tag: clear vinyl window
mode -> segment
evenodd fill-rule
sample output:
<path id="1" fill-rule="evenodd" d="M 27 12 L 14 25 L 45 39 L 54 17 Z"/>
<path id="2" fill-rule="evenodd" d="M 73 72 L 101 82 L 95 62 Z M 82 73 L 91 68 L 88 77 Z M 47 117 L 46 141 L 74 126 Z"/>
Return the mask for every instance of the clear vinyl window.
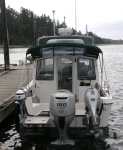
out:
<path id="1" fill-rule="evenodd" d="M 37 60 L 36 76 L 36 80 L 53 80 L 54 78 L 54 62 L 53 58 L 47 58 L 45 59 L 41 59 Z"/>
<path id="2" fill-rule="evenodd" d="M 77 60 L 77 69 L 78 79 L 81 80 L 87 79 L 88 80 L 95 80 L 96 78 L 95 69 L 94 60 L 93 59 L 83 58 L 79 57 Z"/>

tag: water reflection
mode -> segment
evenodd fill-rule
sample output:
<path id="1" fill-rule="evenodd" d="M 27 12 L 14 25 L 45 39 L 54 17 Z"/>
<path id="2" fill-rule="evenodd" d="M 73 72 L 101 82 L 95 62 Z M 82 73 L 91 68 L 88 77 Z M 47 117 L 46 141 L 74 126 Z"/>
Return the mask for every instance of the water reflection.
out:
<path id="1" fill-rule="evenodd" d="M 1 126 L 3 132 L 1 136 L 0 137 L 0 141 L 4 143 L 4 146 L 10 150 L 22 149 L 25 150 L 67 150 L 71 149 L 72 150 L 83 150 L 81 149 L 88 150 L 106 150 L 110 148 L 111 146 L 104 140 L 107 138 L 113 139 L 114 138 L 109 135 L 109 128 L 107 128 L 103 129 L 104 132 L 104 136 L 100 136 L 98 140 L 89 132 L 85 129 L 80 128 L 78 129 L 70 129 L 68 133 L 68 137 L 71 139 L 75 140 L 75 144 L 74 146 L 68 145 L 59 146 L 57 145 L 51 145 L 50 143 L 58 138 L 58 133 L 56 129 L 49 129 L 45 130 L 35 129 L 31 130 L 27 128 L 20 128 L 19 121 L 16 115 L 16 117 L 15 118 L 15 113 L 11 115 L 11 120 L 9 116 L 10 121 L 8 125 L 4 129 L 4 124 L 5 124 L 9 121 L 7 120 L 2 124 L 2 128 Z M 14 114 L 14 118 L 13 116 Z"/>

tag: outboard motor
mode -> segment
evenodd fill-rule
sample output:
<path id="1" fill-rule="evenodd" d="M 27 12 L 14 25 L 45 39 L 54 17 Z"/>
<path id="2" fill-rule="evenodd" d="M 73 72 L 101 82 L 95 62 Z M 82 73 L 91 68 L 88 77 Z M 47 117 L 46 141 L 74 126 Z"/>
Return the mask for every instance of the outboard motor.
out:
<path id="1" fill-rule="evenodd" d="M 15 94 L 15 98 L 14 98 L 16 106 L 17 106 L 17 109 L 19 106 L 20 111 L 17 112 L 19 112 L 18 116 L 19 114 L 20 123 L 24 124 L 23 123 L 24 117 L 23 119 L 24 115 L 23 113 L 24 111 L 24 104 L 26 97 L 26 91 L 23 90 L 25 89 L 22 89 L 18 90 Z M 18 106 L 18 104 L 19 104 L 19 105 Z"/>
<path id="2" fill-rule="evenodd" d="M 67 144 L 74 145 L 74 141 L 67 139 L 67 130 L 71 123 L 74 118 L 75 114 L 75 98 L 74 96 L 70 91 L 66 90 L 59 90 L 59 91 L 51 96 L 50 103 L 50 116 L 54 123 L 58 129 L 60 137 L 58 138 L 60 139 L 56 141 L 51 143 L 52 144 L 57 144 L 62 145 Z"/>
<path id="3" fill-rule="evenodd" d="M 94 88 L 90 88 L 86 90 L 84 99 L 86 107 L 85 106 L 86 112 L 87 125 L 89 128 L 90 130 L 90 125 L 95 132 L 96 132 L 100 131 L 99 130 L 100 119 L 98 115 L 99 109 L 99 105 L 100 99 L 98 91 Z"/>

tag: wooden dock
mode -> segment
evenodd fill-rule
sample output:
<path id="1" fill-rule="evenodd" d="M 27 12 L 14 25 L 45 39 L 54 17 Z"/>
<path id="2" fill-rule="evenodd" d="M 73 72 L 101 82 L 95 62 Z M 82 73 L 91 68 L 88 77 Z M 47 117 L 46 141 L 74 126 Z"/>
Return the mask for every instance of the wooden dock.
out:
<path id="1" fill-rule="evenodd" d="M 15 108 L 14 101 L 14 96 L 16 92 L 19 88 L 18 86 L 20 85 L 22 76 L 22 72 L 24 72 L 23 79 L 24 82 L 25 80 L 24 86 L 28 85 L 27 84 L 27 71 L 23 69 L 27 67 L 25 66 L 10 66 L 10 71 L 4 71 L 2 67 L 0 65 L 0 123 L 11 113 L 13 112 Z M 32 71 L 33 73 L 32 66 L 34 65 L 31 65 L 29 71 L 29 81 L 33 80 L 32 79 Z"/>

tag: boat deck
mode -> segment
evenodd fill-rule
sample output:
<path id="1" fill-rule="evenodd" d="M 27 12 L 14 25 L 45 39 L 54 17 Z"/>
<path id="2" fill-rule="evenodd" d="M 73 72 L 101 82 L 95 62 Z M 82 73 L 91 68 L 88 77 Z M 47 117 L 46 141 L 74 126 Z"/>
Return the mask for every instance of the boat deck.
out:
<path id="1" fill-rule="evenodd" d="M 40 125 L 44 124 L 49 123 L 47 122 L 51 119 L 47 116 L 45 116 L 39 117 L 41 116 L 37 117 L 33 116 L 33 117 L 28 116 L 26 120 L 25 119 L 25 124 L 42 124 Z"/>
<path id="2" fill-rule="evenodd" d="M 54 124 L 50 118 L 49 107 L 49 103 L 41 103 L 43 104 L 39 103 L 33 103 L 32 109 L 31 107 L 29 107 L 31 110 L 34 109 L 32 110 L 36 109 L 37 111 L 37 112 L 35 111 L 37 114 L 38 110 L 38 109 L 34 107 L 40 106 L 39 107 L 41 111 L 41 107 L 40 107 L 42 104 L 42 108 L 44 108 L 46 109 L 43 109 L 43 112 L 45 113 L 45 116 L 41 116 L 41 112 L 40 115 L 40 116 L 33 115 L 29 116 L 28 115 L 24 122 L 26 126 L 27 125 L 48 125 L 52 124 L 53 127 L 54 125 Z M 85 104 L 83 103 L 76 103 L 75 105 L 76 109 L 75 113 L 76 121 L 77 119 L 79 123 L 80 121 L 80 125 L 82 120 L 81 117 L 84 116 L 85 116 L 85 111 L 84 107 L 85 109 Z M 72 125 L 74 128 L 75 124 L 75 120 L 71 123 L 71 127 Z"/>

